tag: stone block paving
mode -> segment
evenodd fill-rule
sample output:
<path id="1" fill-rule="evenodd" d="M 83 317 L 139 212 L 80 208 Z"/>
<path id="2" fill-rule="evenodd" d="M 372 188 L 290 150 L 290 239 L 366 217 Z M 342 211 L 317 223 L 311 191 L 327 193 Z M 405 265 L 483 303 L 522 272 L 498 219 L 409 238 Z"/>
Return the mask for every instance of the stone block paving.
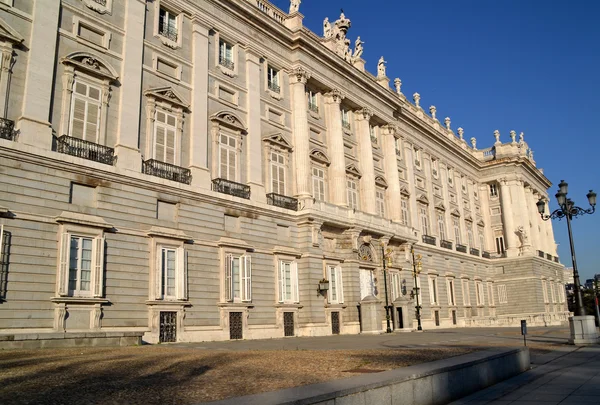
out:
<path id="1" fill-rule="evenodd" d="M 600 346 L 591 346 L 589 347 L 566 347 L 543 356 L 538 356 L 537 361 L 530 371 L 451 403 L 450 405 L 479 405 L 488 404 L 501 405 L 505 404 L 552 405 L 600 404 Z"/>

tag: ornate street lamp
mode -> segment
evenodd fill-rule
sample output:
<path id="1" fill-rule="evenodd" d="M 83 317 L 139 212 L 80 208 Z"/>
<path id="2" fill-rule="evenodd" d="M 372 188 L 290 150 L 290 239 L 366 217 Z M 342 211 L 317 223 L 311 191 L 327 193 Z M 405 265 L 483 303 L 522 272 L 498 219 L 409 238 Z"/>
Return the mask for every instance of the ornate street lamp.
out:
<path id="1" fill-rule="evenodd" d="M 416 315 L 418 323 L 417 331 L 422 331 L 421 318 L 421 307 L 419 299 L 419 292 L 420 288 L 417 282 L 418 273 L 419 275 L 422 270 L 422 264 L 421 260 L 422 258 L 421 254 L 417 254 L 415 258 L 414 249 L 414 244 L 411 248 L 412 262 L 413 268 L 414 286 L 413 293 L 416 298 L 416 305 L 415 307 L 416 311 Z"/>
<path id="2" fill-rule="evenodd" d="M 386 320 L 387 326 L 386 333 L 391 333 L 392 331 L 390 323 L 390 309 L 388 299 L 387 274 L 386 271 L 386 261 L 388 266 L 392 266 L 392 251 L 389 247 L 386 251 L 383 241 L 381 244 L 382 257 L 383 267 L 384 287 L 385 293 L 385 302 Z"/>
<path id="3" fill-rule="evenodd" d="M 571 220 L 575 217 L 586 214 L 593 214 L 595 211 L 596 200 L 597 194 L 591 190 L 586 196 L 591 208 L 585 209 L 578 207 L 571 199 L 567 198 L 568 190 L 568 185 L 563 179 L 559 185 L 559 190 L 555 196 L 558 202 L 559 208 L 548 215 L 545 212 L 545 202 L 541 198 L 536 204 L 541 217 L 544 220 L 566 218 L 572 260 L 575 292 L 576 316 L 585 316 L 585 311 L 582 298 L 580 286 L 580 281 L 577 266 L 571 224 Z"/>

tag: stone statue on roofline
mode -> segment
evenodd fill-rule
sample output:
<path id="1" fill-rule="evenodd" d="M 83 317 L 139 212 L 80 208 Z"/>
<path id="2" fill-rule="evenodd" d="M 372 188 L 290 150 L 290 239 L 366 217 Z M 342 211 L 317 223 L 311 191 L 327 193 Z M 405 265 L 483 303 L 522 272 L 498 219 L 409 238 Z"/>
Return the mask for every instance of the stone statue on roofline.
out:
<path id="1" fill-rule="evenodd" d="M 516 131 L 512 130 L 510 132 L 511 141 L 513 144 L 516 143 Z"/>
<path id="2" fill-rule="evenodd" d="M 301 2 L 301 0 L 290 0 L 289 14 L 295 13 L 299 11 L 299 7 Z"/>
<path id="3" fill-rule="evenodd" d="M 500 142 L 500 134 L 499 130 L 495 130 L 494 132 L 495 142 L 497 144 L 501 143 Z"/>
<path id="4" fill-rule="evenodd" d="M 386 68 L 385 63 L 387 63 L 384 59 L 384 58 L 382 55 L 378 62 L 378 67 L 377 65 L 378 72 L 377 77 L 380 78 L 386 77 Z"/>
<path id="5" fill-rule="evenodd" d="M 400 95 L 402 94 L 401 90 L 402 82 L 400 78 L 396 78 L 394 81 L 395 89 L 397 94 Z"/>
<path id="6" fill-rule="evenodd" d="M 363 47 L 364 41 L 361 41 L 360 36 L 358 36 L 355 42 L 354 52 L 353 54 L 353 58 L 356 59 L 360 58 L 362 55 L 364 50 Z"/>
<path id="7" fill-rule="evenodd" d="M 323 26 L 324 34 L 323 34 L 325 38 L 330 38 L 332 35 L 332 28 L 330 23 L 327 17 L 326 17 L 323 22 Z"/>

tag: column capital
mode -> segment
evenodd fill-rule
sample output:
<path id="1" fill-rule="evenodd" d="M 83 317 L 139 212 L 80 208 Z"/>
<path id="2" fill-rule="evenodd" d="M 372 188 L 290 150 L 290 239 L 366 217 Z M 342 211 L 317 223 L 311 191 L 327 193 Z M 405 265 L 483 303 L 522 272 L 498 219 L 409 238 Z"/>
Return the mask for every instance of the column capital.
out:
<path id="1" fill-rule="evenodd" d="M 324 94 L 326 103 L 337 104 L 341 104 L 342 101 L 345 97 L 341 90 L 337 89 L 332 89 L 332 90 Z"/>
<path id="2" fill-rule="evenodd" d="M 356 111 L 355 112 L 357 121 L 358 120 L 362 120 L 369 121 L 374 114 L 373 113 L 368 107 L 363 107 L 363 108 Z"/>
<path id="3" fill-rule="evenodd" d="M 306 84 L 307 80 L 310 79 L 311 75 L 309 71 L 307 71 L 304 67 L 300 66 L 297 66 L 293 68 L 291 74 L 290 72 L 290 77 L 292 84 L 299 83 Z"/>
<path id="4" fill-rule="evenodd" d="M 400 137 L 399 133 L 398 135 L 399 130 L 398 126 L 394 123 L 389 123 L 381 127 L 381 131 L 383 135 L 392 135 L 395 137 Z"/>

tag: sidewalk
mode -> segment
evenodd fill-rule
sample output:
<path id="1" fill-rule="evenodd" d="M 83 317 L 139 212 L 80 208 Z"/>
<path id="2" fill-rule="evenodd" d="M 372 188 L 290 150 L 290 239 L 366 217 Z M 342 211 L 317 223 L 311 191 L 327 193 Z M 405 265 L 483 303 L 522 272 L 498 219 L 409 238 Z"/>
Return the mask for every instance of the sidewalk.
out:
<path id="1" fill-rule="evenodd" d="M 600 346 L 580 347 L 569 346 L 536 358 L 532 365 L 532 370 L 459 400 L 451 403 L 450 405 L 478 405 L 489 404 L 502 405 L 506 404 L 541 405 L 551 405 L 600 404 Z"/>

